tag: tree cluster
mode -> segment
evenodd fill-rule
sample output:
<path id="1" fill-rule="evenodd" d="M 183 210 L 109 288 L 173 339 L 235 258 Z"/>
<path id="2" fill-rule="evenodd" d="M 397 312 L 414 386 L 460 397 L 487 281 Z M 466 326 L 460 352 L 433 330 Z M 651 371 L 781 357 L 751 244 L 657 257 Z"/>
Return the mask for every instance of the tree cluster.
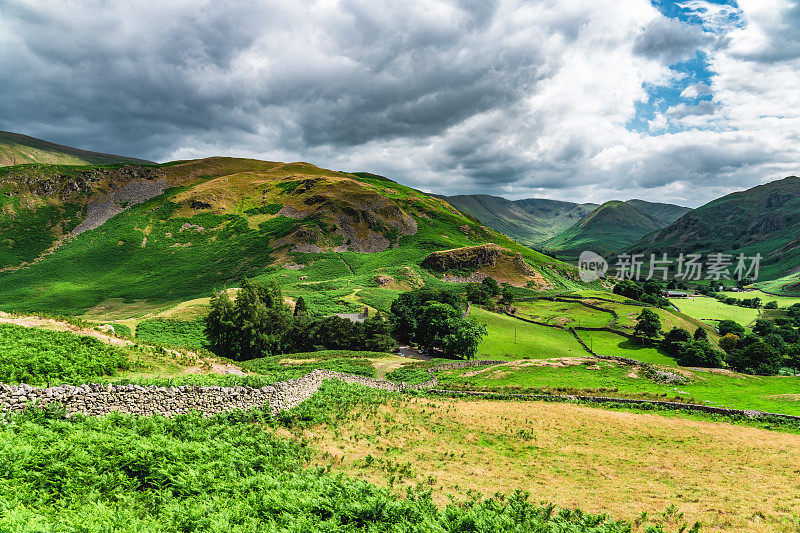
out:
<path id="1" fill-rule="evenodd" d="M 422 288 L 401 294 L 391 307 L 394 324 L 394 333 L 403 340 L 416 343 L 426 352 L 449 358 L 471 359 L 475 357 L 479 343 L 487 332 L 486 327 L 478 323 L 473 319 L 465 317 L 464 299 L 452 291 Z"/>
<path id="2" fill-rule="evenodd" d="M 298 299 L 294 314 L 284 302 L 280 287 L 274 282 L 268 286 L 245 279 L 233 303 L 225 290 L 212 295 L 209 313 L 205 320 L 205 332 L 211 351 L 221 356 L 240 361 L 283 353 L 291 353 L 329 349 L 341 349 L 385 351 L 395 345 L 390 335 L 390 324 L 380 317 L 368 318 L 361 324 L 337 317 L 320 317 L 311 315 L 303 299 Z"/>
<path id="3" fill-rule="evenodd" d="M 670 305 L 669 301 L 663 297 L 664 287 L 659 283 L 655 281 L 648 281 L 643 284 L 638 283 L 631 280 L 622 280 L 615 285 L 613 289 L 614 293 L 629 299 L 660 307 L 665 307 Z"/>

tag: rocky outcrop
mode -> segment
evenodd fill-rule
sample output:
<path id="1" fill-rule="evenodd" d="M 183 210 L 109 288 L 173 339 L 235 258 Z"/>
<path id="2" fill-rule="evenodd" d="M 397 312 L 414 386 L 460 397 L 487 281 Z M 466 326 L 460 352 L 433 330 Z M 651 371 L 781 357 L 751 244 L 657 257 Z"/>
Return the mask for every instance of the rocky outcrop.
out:
<path id="1" fill-rule="evenodd" d="M 97 228 L 114 216 L 122 212 L 131 206 L 146 201 L 162 194 L 168 186 L 166 178 L 161 177 L 154 179 L 144 179 L 128 182 L 122 187 L 95 199 L 88 204 L 83 222 L 74 229 L 72 234 L 77 235 L 85 231 Z"/>
<path id="2" fill-rule="evenodd" d="M 430 254 L 423 260 L 422 266 L 431 270 L 442 272 L 455 269 L 476 269 L 488 266 L 494 266 L 504 250 L 499 245 L 493 244 L 485 244 L 485 245 L 466 247 L 449 250 L 437 251 Z"/>

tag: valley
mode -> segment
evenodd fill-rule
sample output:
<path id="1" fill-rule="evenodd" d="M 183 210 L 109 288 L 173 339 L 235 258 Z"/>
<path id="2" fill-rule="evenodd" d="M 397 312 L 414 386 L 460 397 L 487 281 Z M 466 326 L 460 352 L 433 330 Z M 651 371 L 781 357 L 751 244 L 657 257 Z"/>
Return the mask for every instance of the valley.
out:
<path id="1" fill-rule="evenodd" d="M 151 473 L 146 476 L 108 464 L 126 491 L 168 490 L 173 507 L 152 511 L 140 501 L 123 513 L 120 504 L 134 492 L 114 496 L 98 488 L 99 478 L 88 477 L 58 497 L 36 483 L 25 498 L 52 498 L 47 511 L 0 517 L 5 526 L 35 519 L 44 524 L 80 520 L 75 497 L 92 490 L 92 506 L 110 509 L 132 523 L 189 525 L 198 503 L 186 494 L 203 475 L 184 461 L 199 444 L 172 428 L 180 419 L 199 435 L 215 434 L 195 468 L 209 469 L 235 433 L 247 441 L 245 463 L 265 456 L 250 446 L 287 450 L 269 469 L 270 479 L 294 479 L 281 494 L 321 494 L 307 484 L 334 484 L 343 495 L 366 490 L 381 507 L 411 509 L 440 524 L 468 511 L 498 521 L 517 496 L 492 499 L 491 494 L 530 491 L 533 501 L 549 501 L 560 509 L 580 508 L 586 515 L 559 512 L 555 519 L 531 506 L 529 515 L 586 530 L 590 514 L 610 514 L 594 531 L 675 531 L 699 523 L 703 531 L 790 530 L 794 523 L 792 492 L 780 490 L 794 479 L 791 451 L 800 428 L 800 357 L 793 356 L 797 298 L 756 291 L 698 294 L 664 300 L 665 287 L 644 285 L 638 291 L 609 279 L 584 284 L 574 266 L 519 243 L 497 228 L 445 201 L 373 174 L 329 171 L 307 163 L 284 163 L 228 158 L 212 158 L 155 165 L 13 166 L 2 169 L 4 270 L 0 272 L 0 381 L 15 387 L 95 384 L 155 394 L 193 390 L 259 391 L 324 371 L 377 380 L 394 393 L 326 379 L 319 390 L 294 407 L 280 412 L 219 413 L 208 419 L 183 412 L 174 419 L 127 414 L 66 418 L 57 409 L 2 415 L 44 440 L 53 426 L 94 450 L 99 429 L 139 450 L 150 449 L 125 428 L 147 426 L 178 451 L 158 467 L 143 457 L 124 459 Z M 576 227 L 607 228 L 578 235 L 562 251 L 605 243 L 597 250 L 619 250 L 640 238 L 613 220 L 635 208 L 657 232 L 682 212 L 675 206 L 634 201 L 595 206 Z M 257 503 L 223 512 L 227 479 L 212 493 L 206 531 L 253 519 Z M 253 324 L 247 352 L 221 352 L 218 337 L 243 335 L 239 323 Z M 768 371 L 756 370 L 743 360 L 757 344 L 782 358 Z M 337 496 L 323 504 L 339 509 L 328 518 L 341 526 L 352 514 Z M 15 469 L 0 479 L 9 484 L 23 478 L 24 459 L 9 458 Z M 0 450 L 16 442 L 7 425 L 0 428 Z M 745 485 L 734 481 L 743 468 L 760 481 Z M 659 326 L 653 333 L 641 329 L 648 312 Z M 730 323 L 742 329 L 732 346 L 726 336 Z M 760 307 L 741 307 L 736 300 L 760 297 Z M 214 327 L 207 317 L 215 312 L 232 312 Z M 298 520 L 311 520 L 305 507 L 287 512 Z M 471 358 L 479 364 L 457 369 L 447 365 Z M 391 512 L 372 512 L 370 520 L 390 520 Z M 264 432 L 254 433 L 247 420 L 260 420 Z M 436 323 L 447 333 L 427 332 Z"/>

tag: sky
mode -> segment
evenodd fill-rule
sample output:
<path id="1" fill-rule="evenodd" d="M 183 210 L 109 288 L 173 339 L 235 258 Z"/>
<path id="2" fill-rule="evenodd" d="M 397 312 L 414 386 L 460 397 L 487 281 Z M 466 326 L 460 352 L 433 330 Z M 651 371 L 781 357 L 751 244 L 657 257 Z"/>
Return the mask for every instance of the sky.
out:
<path id="1" fill-rule="evenodd" d="M 800 173 L 800 0 L 406 0 L 402 2 L 375 0 L 242 0 L 228 1 L 0 0 L 0 128 L 76 147 L 161 161 L 225 155 L 280 161 L 307 161 L 328 169 L 375 172 L 425 191 L 447 194 L 487 193 L 514 199 L 535 197 L 592 202 L 636 198 L 695 207 L 724 194 Z"/>

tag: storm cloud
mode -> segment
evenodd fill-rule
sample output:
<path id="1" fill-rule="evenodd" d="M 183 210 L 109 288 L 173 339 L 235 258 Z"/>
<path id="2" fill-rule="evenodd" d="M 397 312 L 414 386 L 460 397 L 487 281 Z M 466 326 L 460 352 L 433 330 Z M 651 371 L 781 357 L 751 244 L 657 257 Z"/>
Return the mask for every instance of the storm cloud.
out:
<path id="1" fill-rule="evenodd" d="M 239 0 L 235 2 L 31 1 L 0 0 L 0 128 L 78 147 L 157 160 L 222 155 L 309 161 L 328 168 L 377 172 L 422 189 L 442 193 L 486 192 L 517 198 L 534 196 L 593 201 L 640 196 L 694 205 L 722 193 L 797 171 L 800 151 L 782 145 L 800 134 L 800 103 L 796 86 L 783 89 L 780 113 L 758 102 L 762 94 L 775 98 L 778 83 L 798 65 L 797 41 L 771 38 L 772 32 L 787 32 L 800 12 L 796 4 L 772 0 L 772 17 L 755 3 L 739 2 L 747 25 L 711 30 L 665 17 L 646 0 L 505 1 L 437 0 L 400 2 Z M 713 101 L 677 103 L 660 115 L 651 131 L 635 132 L 628 126 L 647 97 L 646 86 L 673 84 L 676 75 L 668 65 L 692 57 L 698 50 L 708 55 L 716 76 L 686 92 L 686 99 L 711 93 Z M 782 125 L 777 133 L 771 116 Z"/>

